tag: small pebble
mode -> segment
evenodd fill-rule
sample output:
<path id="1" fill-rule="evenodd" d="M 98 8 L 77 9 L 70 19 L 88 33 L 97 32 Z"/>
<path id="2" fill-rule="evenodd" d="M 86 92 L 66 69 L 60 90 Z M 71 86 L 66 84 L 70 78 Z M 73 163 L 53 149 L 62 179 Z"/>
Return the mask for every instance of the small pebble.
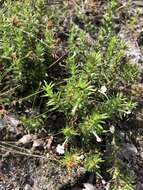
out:
<path id="1" fill-rule="evenodd" d="M 24 188 L 24 190 L 32 190 L 32 187 L 28 184 L 26 184 Z"/>

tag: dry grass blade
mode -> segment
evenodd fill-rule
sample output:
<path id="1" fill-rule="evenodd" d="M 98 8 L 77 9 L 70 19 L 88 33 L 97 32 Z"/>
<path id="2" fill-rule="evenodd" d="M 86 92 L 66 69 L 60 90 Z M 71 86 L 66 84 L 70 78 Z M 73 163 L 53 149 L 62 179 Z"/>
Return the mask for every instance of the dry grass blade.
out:
<path id="1" fill-rule="evenodd" d="M 15 150 L 14 148 L 10 148 L 5 145 L 1 145 L 0 143 L 0 146 L 1 150 L 11 152 L 16 154 L 23 155 L 31 157 L 39 158 L 43 159 L 47 159 L 46 156 L 42 156 L 30 153 L 24 152 L 23 150 L 23 152 L 19 150 Z M 3 155 L 2 152 L 1 155 Z"/>

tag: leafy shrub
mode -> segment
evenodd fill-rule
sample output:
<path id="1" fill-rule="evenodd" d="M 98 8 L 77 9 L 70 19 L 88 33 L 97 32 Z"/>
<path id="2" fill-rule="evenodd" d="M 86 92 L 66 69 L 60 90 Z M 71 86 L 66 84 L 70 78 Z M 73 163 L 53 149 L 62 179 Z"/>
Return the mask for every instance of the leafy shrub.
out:
<path id="1" fill-rule="evenodd" d="M 104 136 L 113 122 L 115 123 L 129 115 L 136 106 L 136 103 L 131 96 L 124 90 L 131 87 L 130 86 L 138 80 L 139 74 L 139 69 L 137 66 L 130 63 L 125 59 L 125 54 L 126 46 L 122 40 L 116 36 L 114 29 L 114 12 L 116 12 L 117 4 L 114 0 L 109 3 L 107 11 L 102 21 L 102 25 L 98 33 L 95 43 L 88 45 L 86 37 L 86 32 L 75 26 L 71 26 L 68 38 L 68 56 L 66 60 L 66 67 L 70 74 L 68 78 L 66 78 L 64 83 L 57 84 L 45 82 L 43 89 L 47 98 L 49 110 L 55 110 L 64 113 L 66 120 L 66 128 L 62 129 L 66 139 L 71 139 L 78 135 L 81 137 L 81 149 L 89 152 L 93 156 L 89 157 L 86 153 L 85 166 L 88 170 L 93 171 L 100 163 L 102 159 L 94 154 L 95 150 L 95 146 L 92 145 L 88 150 L 86 146 L 89 142 L 102 142 L 102 136 Z M 70 148 L 74 147 L 73 141 L 70 142 Z"/>
<path id="2" fill-rule="evenodd" d="M 48 16 L 49 15 L 45 16 L 44 4 L 45 3 L 39 0 L 34 6 L 31 2 L 33 1 L 22 1 L 24 2 L 16 1 L 6 1 L 3 8 L 0 11 L 0 39 L 1 37 L 0 44 L 0 63 L 2 68 L 3 80 L 5 79 L 7 75 L 12 79 L 10 81 L 6 80 L 6 84 L 11 87 L 15 86 L 17 84 L 21 84 L 20 91 L 31 91 L 39 86 L 39 82 L 46 78 L 47 67 L 51 64 L 52 59 L 51 55 L 52 47 L 54 42 L 53 31 L 48 29 L 48 23 L 50 19 Z M 5 74 L 5 70 L 7 71 Z"/>
<path id="3" fill-rule="evenodd" d="M 116 35 L 114 27 L 114 19 L 118 5 L 116 0 L 109 1 L 107 11 L 101 21 L 98 29 L 90 22 L 86 21 L 85 27 L 79 27 L 73 22 L 68 22 L 65 44 L 68 54 L 63 65 L 61 65 L 62 61 L 58 61 L 60 69 L 65 68 L 66 73 L 66 77 L 62 76 L 62 79 L 55 80 L 54 76 L 48 78 L 48 73 L 53 65 L 56 67 L 53 56 L 53 52 L 58 43 L 55 38 L 55 29 L 52 24 L 57 22 L 57 28 L 60 27 L 61 21 L 69 11 L 65 8 L 59 13 L 60 9 L 51 10 L 47 9 L 44 0 L 31 1 L 26 0 L 22 1 L 12 1 L 8 0 L 3 5 L 2 9 L 0 9 L 0 77 L 0 87 L 4 89 L 16 88 L 16 85 L 23 96 L 24 92 L 30 97 L 34 90 L 40 89 L 42 84 L 48 107 L 48 112 L 61 112 L 66 119 L 65 127 L 59 129 L 60 133 L 62 132 L 65 138 L 64 142 L 66 142 L 65 151 L 65 155 L 61 161 L 62 165 L 67 167 L 68 170 L 83 165 L 87 170 L 100 173 L 100 166 L 103 161 L 101 152 L 102 148 L 101 143 L 105 140 L 107 132 L 112 124 L 115 124 L 130 115 L 137 104 L 128 92 L 130 88 L 138 79 L 140 72 L 138 67 L 128 62 L 125 56 L 126 44 Z M 41 117 L 32 117 L 30 118 L 25 116 L 20 118 L 24 124 L 28 127 L 30 131 L 34 131 L 44 123 Z M 121 176 L 116 165 L 116 169 L 112 175 L 114 180 L 115 173 L 117 182 L 120 177 L 122 189 L 131 189 L 129 185 L 124 182 L 121 178 Z M 81 19 L 86 19 L 85 13 L 79 5 L 74 11 L 78 14 Z M 91 36 L 89 41 L 88 37 L 91 34 L 96 34 Z M 76 146 L 76 141 L 79 141 L 78 146 Z M 81 161 L 79 155 L 83 155 Z M 115 188 L 121 187 L 115 185 Z"/>

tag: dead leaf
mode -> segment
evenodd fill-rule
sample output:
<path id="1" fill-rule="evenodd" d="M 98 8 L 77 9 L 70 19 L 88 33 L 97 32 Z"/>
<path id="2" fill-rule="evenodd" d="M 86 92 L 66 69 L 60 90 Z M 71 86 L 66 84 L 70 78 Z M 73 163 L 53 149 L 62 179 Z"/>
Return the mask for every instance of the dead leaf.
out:
<path id="1" fill-rule="evenodd" d="M 49 149 L 51 149 L 51 147 L 53 140 L 53 136 L 50 136 L 49 140 L 48 138 L 47 141 L 46 148 Z"/>

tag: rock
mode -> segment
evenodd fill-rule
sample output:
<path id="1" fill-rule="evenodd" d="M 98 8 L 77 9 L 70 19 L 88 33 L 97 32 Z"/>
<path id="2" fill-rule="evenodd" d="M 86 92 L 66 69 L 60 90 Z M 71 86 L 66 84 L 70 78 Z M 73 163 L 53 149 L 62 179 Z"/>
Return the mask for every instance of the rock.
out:
<path id="1" fill-rule="evenodd" d="M 21 138 L 24 134 L 24 128 L 21 124 L 20 126 L 20 121 L 14 116 L 16 115 L 11 114 L 7 114 L 6 116 L 5 114 L 3 118 L 0 118 L 0 139 L 11 140 L 15 140 L 15 139 L 17 140 Z"/>
<path id="2" fill-rule="evenodd" d="M 32 135 L 28 134 L 26 135 L 25 135 L 20 139 L 19 139 L 18 143 L 21 143 L 25 145 L 30 143 L 31 141 L 32 143 Z"/>
<path id="3" fill-rule="evenodd" d="M 33 146 L 32 146 L 35 150 L 36 148 L 39 149 L 43 149 L 44 148 L 43 144 L 45 143 L 41 140 L 37 139 L 33 141 Z"/>
<path id="4" fill-rule="evenodd" d="M 22 137 L 24 134 L 24 127 L 22 125 L 18 125 L 16 128 L 16 132 L 15 137 L 17 140 L 21 138 L 22 138 Z"/>
<path id="5" fill-rule="evenodd" d="M 118 136 L 121 142 L 124 142 L 125 140 L 125 133 L 121 131 L 118 131 Z"/>
<path id="6" fill-rule="evenodd" d="M 24 188 L 24 190 L 32 190 L 32 187 L 28 184 L 26 184 Z"/>
<path id="7" fill-rule="evenodd" d="M 0 138 L 1 140 L 5 137 L 7 132 L 6 127 L 5 127 L 3 122 L 1 118 L 0 121 Z"/>
<path id="8" fill-rule="evenodd" d="M 33 190 L 40 190 L 38 186 L 37 182 L 34 181 L 34 183 L 32 189 Z"/>
<path id="9" fill-rule="evenodd" d="M 140 155 L 142 161 L 143 159 L 143 152 L 140 152 Z"/>
<path id="10" fill-rule="evenodd" d="M 141 32 L 137 39 L 137 42 L 139 46 L 143 46 L 143 32 Z"/>
<path id="11" fill-rule="evenodd" d="M 0 117 L 0 128 L 3 127 L 4 124 L 2 119 Z"/>
<path id="12" fill-rule="evenodd" d="M 126 160 L 130 161 L 137 155 L 138 151 L 135 145 L 130 143 L 126 143 L 123 147 L 122 152 L 121 150 L 121 154 Z"/>
<path id="13" fill-rule="evenodd" d="M 136 186 L 135 190 L 142 190 L 143 188 L 143 184 L 139 182 Z"/>
<path id="14" fill-rule="evenodd" d="M 16 117 L 16 116 L 12 114 L 8 114 L 4 116 L 3 120 L 5 125 L 10 125 L 10 126 L 15 128 L 16 127 L 20 124 L 20 122 Z"/>

